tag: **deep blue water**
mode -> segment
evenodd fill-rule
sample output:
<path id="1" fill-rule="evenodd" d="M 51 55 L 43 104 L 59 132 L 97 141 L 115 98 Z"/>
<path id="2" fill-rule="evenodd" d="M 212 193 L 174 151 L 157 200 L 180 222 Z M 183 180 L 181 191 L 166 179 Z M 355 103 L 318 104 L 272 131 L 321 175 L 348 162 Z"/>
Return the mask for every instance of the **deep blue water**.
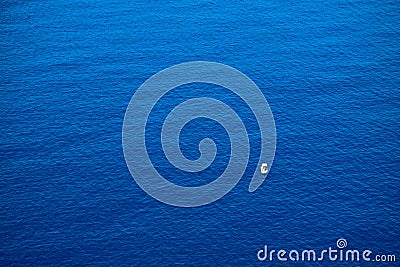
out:
<path id="1" fill-rule="evenodd" d="M 0 91 L 1 95 L 0 176 L 0 265 L 103 265 L 170 266 L 176 264 L 195 266 L 269 266 L 268 262 L 258 262 L 256 254 L 265 244 L 275 248 L 322 250 L 335 245 L 338 238 L 346 238 L 350 248 L 397 255 L 400 261 L 400 150 L 400 26 L 400 2 L 394 1 L 218 1 L 82 1 L 75 0 L 24 1 L 1 0 L 0 5 Z M 277 131 L 277 149 L 274 164 L 265 183 L 254 193 L 246 192 L 257 161 L 257 147 L 252 155 L 246 175 L 232 191 L 217 202 L 198 208 L 177 208 L 160 203 L 143 192 L 131 177 L 122 153 L 121 134 L 125 110 L 136 89 L 153 74 L 175 64 L 196 60 L 215 61 L 235 67 L 251 78 L 262 89 L 274 115 Z M 213 173 L 217 177 L 227 162 L 229 148 L 224 130 L 211 122 L 193 121 L 182 134 L 182 151 L 189 158 L 197 158 L 198 151 L 190 147 L 207 133 L 219 143 L 221 154 L 212 170 L 207 170 L 195 179 L 184 174 L 180 177 L 160 155 L 155 142 L 152 158 L 175 183 L 194 186 L 211 182 Z M 170 96 L 159 103 L 160 110 L 154 114 L 152 128 L 162 119 L 169 104 L 176 105 L 187 94 Z M 223 98 L 217 89 L 191 90 L 185 92 L 201 92 Z M 344 266 L 348 264 L 324 262 L 313 266 Z M 254 142 L 257 146 L 257 129 L 253 127 Z M 252 115 L 244 115 L 251 125 Z M 225 100 L 234 101 L 228 93 Z M 244 107 L 237 111 L 247 113 Z"/>

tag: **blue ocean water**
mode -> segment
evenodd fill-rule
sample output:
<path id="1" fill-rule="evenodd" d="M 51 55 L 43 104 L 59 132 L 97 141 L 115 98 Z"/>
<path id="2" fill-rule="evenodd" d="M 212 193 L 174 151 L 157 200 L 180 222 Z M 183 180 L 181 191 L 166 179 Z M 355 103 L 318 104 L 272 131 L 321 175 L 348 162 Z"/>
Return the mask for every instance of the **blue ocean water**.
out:
<path id="1" fill-rule="evenodd" d="M 272 265 L 257 260 L 257 251 L 265 245 L 285 249 L 325 249 L 336 244 L 337 238 L 345 238 L 351 248 L 400 256 L 400 193 L 400 142 L 399 138 L 400 98 L 400 3 L 396 1 L 182 1 L 79 1 L 75 0 L 23 1 L 2 0 L 0 4 L 0 91 L 1 95 L 0 178 L 0 266 L 36 265 L 223 266 L 243 266 Z M 274 115 L 277 131 L 277 149 L 274 164 L 264 184 L 252 194 L 247 191 L 252 171 L 257 165 L 257 132 L 245 107 L 238 108 L 253 129 L 255 147 L 246 174 L 232 191 L 216 202 L 199 208 L 177 208 L 160 203 L 143 192 L 130 176 L 122 151 L 121 134 L 125 110 L 136 89 L 153 74 L 175 64 L 196 60 L 215 61 L 235 67 L 251 78 L 260 88 L 267 99 Z M 219 143 L 221 155 L 217 158 L 216 167 L 193 179 L 172 169 L 159 153 L 156 134 L 148 136 L 154 141 L 151 157 L 174 182 L 194 186 L 209 182 L 212 174 L 218 176 L 228 160 L 226 133 L 211 122 L 193 121 L 182 134 L 182 151 L 189 158 L 196 158 L 199 152 L 191 146 L 208 133 Z M 164 99 L 149 128 L 157 126 L 169 105 L 175 105 L 190 92 L 210 94 L 227 101 L 235 101 L 233 96 L 212 88 L 197 90 L 188 88 Z M 357 266 L 359 263 L 323 262 L 314 266 Z M 389 262 L 383 266 L 396 266 Z"/>

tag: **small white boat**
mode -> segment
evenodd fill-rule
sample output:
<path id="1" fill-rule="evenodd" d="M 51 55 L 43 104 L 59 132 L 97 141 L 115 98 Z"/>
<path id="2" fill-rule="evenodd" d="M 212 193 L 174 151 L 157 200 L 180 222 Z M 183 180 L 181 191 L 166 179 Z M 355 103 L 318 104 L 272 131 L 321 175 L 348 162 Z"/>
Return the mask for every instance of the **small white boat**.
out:
<path id="1" fill-rule="evenodd" d="M 268 168 L 268 164 L 266 163 L 262 163 L 261 168 L 261 172 L 264 176 L 265 175 L 268 173 L 269 169 Z"/>

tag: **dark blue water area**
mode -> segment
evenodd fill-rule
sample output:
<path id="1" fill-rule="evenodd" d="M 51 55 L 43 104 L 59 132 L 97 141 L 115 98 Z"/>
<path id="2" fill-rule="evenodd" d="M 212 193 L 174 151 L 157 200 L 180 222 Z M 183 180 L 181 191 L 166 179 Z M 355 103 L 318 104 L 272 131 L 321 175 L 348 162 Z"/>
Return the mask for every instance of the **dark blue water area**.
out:
<path id="1" fill-rule="evenodd" d="M 209 167 L 202 171 L 196 173 L 184 171 L 177 168 L 170 163 L 163 152 L 161 139 L 161 135 L 163 124 L 170 113 L 176 106 L 190 99 L 194 99 L 200 97 L 204 97 L 216 99 L 226 104 L 234 110 L 236 114 L 240 114 L 246 128 L 248 139 L 251 144 L 249 161 L 244 176 L 252 177 L 257 167 L 260 156 L 261 142 L 260 130 L 255 116 L 250 107 L 246 104 L 242 98 L 225 88 L 211 84 L 197 83 L 192 83 L 175 88 L 163 96 L 155 105 L 152 110 L 147 121 L 146 134 L 146 145 L 149 156 L 153 164 L 157 170 L 163 177 L 176 184 L 184 186 L 200 186 L 210 183 L 218 177 L 222 175 L 228 164 L 231 154 L 231 149 L 230 138 L 223 126 L 214 120 L 202 117 L 192 120 L 183 128 L 179 137 L 180 146 L 182 154 L 187 158 L 191 160 L 196 160 L 200 157 L 199 142 L 205 138 L 212 138 L 217 148 L 217 154 L 215 159 Z"/>
<path id="2" fill-rule="evenodd" d="M 0 126 L 0 266 L 48 265 L 211 266 L 292 266 L 292 262 L 258 262 L 256 253 L 265 245 L 272 249 L 325 249 L 335 247 L 337 238 L 345 238 L 350 249 L 370 249 L 375 254 L 394 254 L 400 258 L 400 193 L 400 142 L 399 138 L 400 98 L 400 3 L 396 1 L 136 1 L 79 1 L 75 0 L 25 1 L 2 0 L 0 4 Z M 257 133 L 251 138 L 253 153 L 246 173 L 232 191 L 214 203 L 196 208 L 178 208 L 161 203 L 148 195 L 135 183 L 126 165 L 122 149 L 122 127 L 125 111 L 133 94 L 144 81 L 159 71 L 175 64 L 196 60 L 216 61 L 237 68 L 257 84 L 268 101 L 275 118 L 277 133 L 277 148 L 274 162 L 267 179 L 253 194 L 247 191 L 257 160 Z M 151 158 L 173 182 L 194 186 L 206 183 L 221 172 L 227 162 L 229 147 L 224 130 L 212 121 L 200 119 L 189 123 L 181 134 L 182 152 L 191 159 L 198 157 L 198 141 L 205 136 L 216 139 L 219 154 L 213 164 L 196 178 L 171 169 L 156 141 L 159 136 L 150 134 Z M 324 262 L 299 264 L 305 266 L 375 266 L 375 263 Z M 250 131 L 258 132 L 244 106 L 237 109 Z M 155 109 L 149 128 L 160 125 L 164 113 Z M 224 101 L 240 102 L 214 88 L 210 93 Z M 172 96 L 161 100 L 157 107 L 181 101 Z M 188 84 L 187 92 L 199 92 Z M 393 263 L 381 263 L 382 266 L 397 266 Z"/>

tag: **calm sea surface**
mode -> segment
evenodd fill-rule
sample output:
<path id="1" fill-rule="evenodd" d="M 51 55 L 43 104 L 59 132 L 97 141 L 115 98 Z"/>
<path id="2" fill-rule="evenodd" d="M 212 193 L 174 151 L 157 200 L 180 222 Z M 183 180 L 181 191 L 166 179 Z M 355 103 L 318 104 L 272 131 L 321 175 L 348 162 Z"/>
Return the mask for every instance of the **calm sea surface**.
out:
<path id="1" fill-rule="evenodd" d="M 257 251 L 267 245 L 273 249 L 324 249 L 336 247 L 337 238 L 346 238 L 349 248 L 397 255 L 400 261 L 400 137 L 400 1 L 394 1 L 213 1 L 105 1 L 51 0 L 21 1 L 1 0 L 0 8 L 0 266 L 90 265 L 169 266 L 175 265 L 200 266 L 269 266 L 257 260 Z M 206 95 L 231 103 L 251 129 L 252 153 L 247 171 L 237 186 L 226 196 L 214 203 L 198 208 L 176 208 L 156 201 L 139 188 L 130 175 L 122 153 L 121 132 L 125 110 L 134 92 L 150 75 L 175 64 L 197 60 L 216 61 L 241 70 L 258 85 L 267 99 L 274 115 L 277 131 L 277 149 L 274 164 L 266 181 L 256 192 L 248 193 L 247 189 L 258 160 L 259 147 L 257 131 L 249 109 L 228 92 L 216 87 L 188 85 L 160 100 L 149 124 L 150 152 L 153 163 L 174 183 L 190 186 L 205 184 L 219 176 L 229 160 L 229 140 L 223 128 L 210 121 L 195 120 L 186 126 L 181 137 L 182 152 L 190 159 L 198 158 L 197 142 L 206 137 L 214 138 L 220 150 L 212 168 L 195 177 L 176 171 L 166 160 L 161 150 L 157 133 L 169 109 L 187 98 Z M 312 266 L 348 266 L 345 262 L 322 262 Z"/>

